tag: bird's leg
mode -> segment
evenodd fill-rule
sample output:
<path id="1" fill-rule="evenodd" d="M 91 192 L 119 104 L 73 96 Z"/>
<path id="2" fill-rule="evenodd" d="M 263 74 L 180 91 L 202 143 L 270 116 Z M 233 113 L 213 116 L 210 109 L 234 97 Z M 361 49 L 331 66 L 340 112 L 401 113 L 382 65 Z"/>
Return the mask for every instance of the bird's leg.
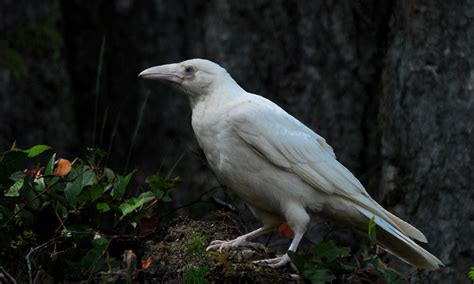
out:
<path id="1" fill-rule="evenodd" d="M 284 255 L 269 259 L 258 260 L 253 262 L 255 264 L 266 264 L 271 267 L 274 268 L 282 267 L 286 265 L 291 262 L 291 260 L 287 253 Z M 296 252 L 298 246 L 304 234 L 304 232 L 295 232 L 295 234 L 289 249 L 287 250 L 294 252 Z"/>
<path id="2" fill-rule="evenodd" d="M 288 251 L 296 252 L 298 246 L 306 230 L 309 223 L 310 218 L 304 209 L 298 206 L 288 208 L 286 216 L 288 223 L 294 232 L 294 236 Z M 274 258 L 255 261 L 252 263 L 259 264 L 266 264 L 272 268 L 276 268 L 284 266 L 291 262 L 291 260 L 287 253 L 283 255 Z"/>
<path id="3" fill-rule="evenodd" d="M 228 249 L 240 246 L 247 246 L 255 248 L 261 248 L 259 249 L 266 248 L 262 244 L 249 242 L 251 240 L 255 238 L 272 230 L 272 226 L 266 226 L 265 226 L 244 235 L 240 236 L 233 240 L 226 241 L 220 240 L 213 240 L 210 244 L 206 249 L 207 251 L 212 250 L 217 250 L 220 252 L 223 250 L 228 250 Z"/>

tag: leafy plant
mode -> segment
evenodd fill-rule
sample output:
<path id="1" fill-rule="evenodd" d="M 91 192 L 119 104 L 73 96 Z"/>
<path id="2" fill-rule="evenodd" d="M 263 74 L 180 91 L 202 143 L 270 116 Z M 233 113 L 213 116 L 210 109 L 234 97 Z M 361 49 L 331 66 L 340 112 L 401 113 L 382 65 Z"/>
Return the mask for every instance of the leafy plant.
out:
<path id="1" fill-rule="evenodd" d="M 340 272 L 351 272 L 355 270 L 355 267 L 343 263 L 343 260 L 350 255 L 350 249 L 347 247 L 338 247 L 331 241 L 327 241 L 317 245 L 314 249 L 313 254 L 309 261 L 305 261 L 302 257 L 292 252 L 289 252 L 290 256 L 299 270 L 303 272 L 303 276 L 309 279 L 313 283 L 323 283 L 330 282 L 336 279 L 336 275 Z"/>
<path id="2" fill-rule="evenodd" d="M 350 258 L 350 249 L 346 247 L 341 247 L 337 246 L 331 241 L 327 241 L 317 245 L 314 249 L 312 255 L 307 259 L 297 254 L 290 251 L 288 254 L 303 276 L 313 283 L 329 283 L 337 279 L 346 281 L 352 283 L 377 283 L 379 282 L 396 284 L 405 282 L 401 273 L 392 268 L 387 267 L 380 259 L 377 253 L 376 225 L 373 218 L 368 225 L 368 232 L 369 242 L 368 251 L 362 254 L 358 259 L 354 258 Z"/>
<path id="3" fill-rule="evenodd" d="M 178 178 L 170 180 L 158 174 L 150 176 L 146 181 L 147 187 L 138 194 L 130 197 L 129 185 L 136 171 L 121 175 L 103 165 L 107 153 L 97 149 L 89 149 L 90 154 L 85 160 L 76 158 L 71 162 L 66 159 L 58 159 L 54 153 L 47 158 L 44 153 L 52 148 L 45 145 L 38 145 L 26 150 L 12 149 L 0 154 L 0 258 L 25 259 L 18 254 L 27 254 L 30 277 L 32 277 L 31 264 L 33 256 L 38 255 L 38 263 L 51 268 L 48 272 L 58 279 L 89 279 L 99 271 L 117 271 L 121 269 L 120 251 L 110 251 L 111 243 L 136 236 L 141 231 L 147 232 L 156 225 L 156 221 L 159 217 L 158 204 L 171 201 L 170 192 L 179 186 L 180 182 Z"/>
<path id="4" fill-rule="evenodd" d="M 196 232 L 191 235 L 187 244 L 187 251 L 194 255 L 198 256 L 202 256 L 206 254 L 205 253 L 206 237 L 200 232 Z"/>
<path id="5" fill-rule="evenodd" d="M 203 284 L 208 283 L 207 279 L 206 279 L 209 272 L 209 271 L 208 267 L 190 267 L 186 272 L 186 277 L 185 275 L 186 283 L 189 284 Z"/>
<path id="6" fill-rule="evenodd" d="M 468 278 L 472 281 L 474 282 L 474 266 L 472 267 L 470 267 L 470 269 L 468 273 Z"/>

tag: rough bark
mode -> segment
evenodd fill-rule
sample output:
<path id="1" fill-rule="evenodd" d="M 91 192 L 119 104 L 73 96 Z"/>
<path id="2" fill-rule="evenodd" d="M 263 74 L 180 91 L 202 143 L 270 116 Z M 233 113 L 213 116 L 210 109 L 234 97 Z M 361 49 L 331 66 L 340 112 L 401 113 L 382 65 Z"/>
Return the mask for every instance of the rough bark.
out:
<path id="1" fill-rule="evenodd" d="M 382 189 L 384 203 L 425 232 L 431 243 L 427 246 L 442 259 L 447 266 L 436 274 L 435 279 L 451 279 L 453 284 L 466 282 L 466 276 L 461 273 L 474 263 L 474 229 L 473 155 L 474 85 L 474 61 L 472 55 L 474 45 L 472 20 L 474 16 L 474 6 L 466 1 L 449 2 L 441 1 L 400 1 L 396 7 L 391 28 L 392 39 L 386 58 L 383 80 L 383 94 L 381 98 L 379 117 L 382 135 Z"/>

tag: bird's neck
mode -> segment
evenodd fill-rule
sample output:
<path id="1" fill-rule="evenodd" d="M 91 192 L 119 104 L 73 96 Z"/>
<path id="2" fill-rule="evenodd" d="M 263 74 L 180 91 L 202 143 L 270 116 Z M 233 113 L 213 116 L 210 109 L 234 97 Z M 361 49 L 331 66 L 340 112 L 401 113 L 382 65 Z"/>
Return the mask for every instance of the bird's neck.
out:
<path id="1" fill-rule="evenodd" d="M 219 81 L 213 83 L 209 88 L 205 94 L 201 94 L 197 96 L 189 96 L 192 109 L 194 109 L 200 105 L 203 107 L 208 105 L 214 107 L 219 107 L 230 102 L 235 99 L 247 92 L 241 87 L 238 84 L 231 76 L 225 76 Z"/>

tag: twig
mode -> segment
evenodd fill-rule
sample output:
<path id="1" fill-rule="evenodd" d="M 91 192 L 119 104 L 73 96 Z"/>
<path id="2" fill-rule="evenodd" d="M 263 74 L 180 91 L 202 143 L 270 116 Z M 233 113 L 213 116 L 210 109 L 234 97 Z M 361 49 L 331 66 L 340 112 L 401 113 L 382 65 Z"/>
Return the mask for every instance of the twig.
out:
<path id="1" fill-rule="evenodd" d="M 61 181 L 60 179 L 55 182 L 49 185 L 42 191 L 29 201 L 31 203 L 33 202 L 45 194 L 48 193 L 49 189 L 50 189 L 60 182 Z M 27 206 L 26 204 L 17 211 L 3 224 L 2 224 L 1 228 L 5 227 L 23 211 Z"/>
<path id="2" fill-rule="evenodd" d="M 3 266 L 0 266 L 0 269 L 3 273 L 8 279 L 9 280 L 13 283 L 15 284 L 17 283 L 15 279 L 5 270 Z"/>
<path id="3" fill-rule="evenodd" d="M 147 92 L 143 103 L 141 107 L 136 125 L 134 131 L 129 149 L 125 165 L 124 174 L 127 172 L 131 156 L 134 146 L 136 138 L 138 134 L 139 129 L 141 125 L 142 120 L 145 109 L 150 93 L 151 92 Z"/>
<path id="4" fill-rule="evenodd" d="M 39 250 L 43 249 L 43 248 L 48 246 L 52 244 L 55 240 L 56 239 L 52 239 L 36 247 L 30 249 L 29 253 L 27 254 L 25 258 L 27 263 L 29 280 L 29 284 L 33 284 L 32 271 L 31 259 L 30 259 L 33 253 L 35 253 Z"/>
<path id="5" fill-rule="evenodd" d="M 56 216 L 60 223 L 60 226 L 64 228 L 63 229 L 67 230 L 67 229 L 63 221 L 60 217 L 57 211 L 58 206 L 60 204 L 57 204 L 57 205 L 54 209 L 54 212 Z"/>
<path id="6" fill-rule="evenodd" d="M 103 144 L 103 140 L 104 130 L 105 130 L 106 124 L 108 117 L 108 112 L 109 108 L 107 107 L 106 106 L 104 113 L 104 115 L 101 128 L 99 139 L 99 147 L 101 148 Z"/>
<path id="7" fill-rule="evenodd" d="M 100 76 L 102 72 L 103 60 L 105 47 L 106 39 L 105 35 L 103 35 L 101 47 L 99 57 L 99 62 L 97 72 L 96 82 L 95 95 L 94 114 L 92 140 L 92 146 L 95 147 L 96 132 L 98 111 L 99 96 L 100 82 Z"/>
<path id="8" fill-rule="evenodd" d="M 113 129 L 110 137 L 109 144 L 107 151 L 106 160 L 104 165 L 104 169 L 107 166 L 109 157 L 110 157 L 111 152 L 113 144 L 114 139 L 116 135 L 118 127 L 120 120 L 120 115 L 119 113 L 114 123 Z"/>
<path id="9" fill-rule="evenodd" d="M 172 209 L 166 213 L 161 215 L 162 217 L 167 216 L 172 213 L 176 212 L 176 211 L 193 205 L 203 200 L 200 200 L 207 194 L 219 188 L 221 188 L 221 186 L 214 186 L 200 195 L 198 198 L 186 204 L 176 207 Z"/>
<path id="10" fill-rule="evenodd" d="M 96 259 L 91 269 L 90 274 L 88 279 L 88 283 L 91 283 L 92 278 L 94 274 L 94 271 L 100 258 L 101 257 L 107 252 L 108 252 L 108 249 L 112 240 L 110 239 L 109 238 L 107 244 L 102 252 L 101 256 L 100 257 Z"/>
<path id="11" fill-rule="evenodd" d="M 168 179 L 169 179 L 171 175 L 176 168 L 177 166 L 181 161 L 185 155 L 186 153 L 186 151 L 183 151 L 182 153 L 175 162 L 169 171 L 166 177 Z"/>

